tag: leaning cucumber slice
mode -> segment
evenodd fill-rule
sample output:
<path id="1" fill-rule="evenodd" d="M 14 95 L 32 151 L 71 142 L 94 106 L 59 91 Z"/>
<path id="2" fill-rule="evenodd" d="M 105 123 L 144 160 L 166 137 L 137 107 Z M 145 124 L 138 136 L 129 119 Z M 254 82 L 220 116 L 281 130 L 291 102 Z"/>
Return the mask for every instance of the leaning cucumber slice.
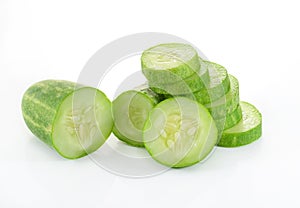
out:
<path id="1" fill-rule="evenodd" d="M 226 68 L 218 64 L 212 62 L 206 61 L 204 61 L 207 66 L 210 78 L 210 81 L 206 88 L 199 91 L 193 93 L 195 98 L 197 99 L 197 101 L 203 104 L 207 104 L 216 100 L 220 98 L 226 94 L 230 89 L 230 81 Z"/>
<path id="2" fill-rule="evenodd" d="M 24 119 L 29 129 L 39 138 L 50 146 L 55 148 L 59 154 L 66 158 L 75 159 L 84 156 L 97 150 L 106 140 L 112 131 L 113 123 L 111 111 L 111 103 L 105 95 L 105 94 L 98 90 L 90 87 L 79 86 L 72 82 L 55 80 L 47 80 L 35 84 L 28 89 L 23 96 L 22 105 L 22 110 Z"/>
<path id="3" fill-rule="evenodd" d="M 215 122 L 218 129 L 222 132 L 222 131 L 232 127 L 236 125 L 242 118 L 242 110 L 239 104 L 236 109 L 231 113 L 226 115 L 226 118 L 220 119 L 215 119 Z"/>
<path id="4" fill-rule="evenodd" d="M 149 111 L 158 103 L 159 99 L 153 92 L 149 89 L 144 88 L 139 90 L 131 90 L 124 92 L 117 97 L 113 102 L 113 110 L 114 126 L 113 131 L 114 135 L 122 141 L 133 146 L 144 147 L 143 138 L 143 129 L 146 119 L 147 121 Z"/>
<path id="5" fill-rule="evenodd" d="M 141 58 L 142 70 L 145 76 L 149 80 L 154 80 L 158 83 L 170 83 L 174 82 L 179 81 L 192 75 L 196 72 L 199 72 L 200 67 L 198 54 L 195 49 L 191 46 L 186 44 L 178 43 L 169 43 L 165 44 L 161 44 L 150 48 L 144 51 Z"/>
<path id="6" fill-rule="evenodd" d="M 226 95 L 219 99 L 211 103 L 205 105 L 205 107 L 207 107 L 214 119 L 223 119 L 227 114 L 231 114 L 237 107 L 239 103 L 239 85 L 238 81 L 234 76 L 230 75 L 229 74 L 230 84 L 230 90 Z"/>
<path id="7" fill-rule="evenodd" d="M 209 74 L 206 63 L 203 60 L 199 59 L 200 65 L 201 63 L 200 71 L 187 78 L 181 80 L 174 83 L 157 83 L 156 81 L 148 80 L 148 83 L 151 89 L 157 93 L 160 94 L 180 95 L 187 94 L 198 91 L 204 88 L 208 84 L 210 79 Z"/>
<path id="8" fill-rule="evenodd" d="M 223 132 L 221 139 L 218 144 L 218 146 L 229 147 L 235 147 L 245 145 L 251 143 L 261 137 L 262 131 L 262 117 L 260 112 L 252 105 L 246 102 L 242 102 L 240 103 L 242 110 L 242 119 L 239 123 Z"/>
<path id="9" fill-rule="evenodd" d="M 212 118 L 206 108 L 197 102 L 184 97 L 173 97 L 175 98 L 170 98 L 161 102 L 150 112 L 149 117 L 144 127 L 144 143 L 147 150 L 153 158 L 160 163 L 170 167 L 174 167 L 178 168 L 192 165 L 202 160 L 210 153 L 217 141 L 218 131 Z"/>

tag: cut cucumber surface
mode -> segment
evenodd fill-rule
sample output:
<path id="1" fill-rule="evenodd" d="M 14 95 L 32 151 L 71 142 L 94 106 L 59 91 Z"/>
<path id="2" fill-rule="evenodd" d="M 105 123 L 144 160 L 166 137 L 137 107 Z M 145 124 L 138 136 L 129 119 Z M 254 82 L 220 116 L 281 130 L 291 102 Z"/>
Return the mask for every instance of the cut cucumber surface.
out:
<path id="1" fill-rule="evenodd" d="M 113 102 L 113 110 L 114 126 L 113 131 L 114 135 L 122 141 L 133 146 L 142 147 L 144 146 L 143 139 L 143 128 L 146 121 L 149 113 L 152 109 L 159 101 L 159 97 L 149 89 L 145 88 L 138 90 L 131 90 L 121 93 Z"/>
<path id="2" fill-rule="evenodd" d="M 228 129 L 223 132 L 221 139 L 218 144 L 218 146 L 227 147 L 236 147 L 248 144 L 253 142 L 261 137 L 262 133 L 262 118 L 261 114 L 254 106 L 249 103 L 245 102 L 240 102 L 240 105 L 242 109 L 242 120 L 234 126 L 233 127 Z"/>
<path id="3" fill-rule="evenodd" d="M 205 105 L 205 107 L 207 107 L 214 119 L 224 119 L 226 116 L 227 115 L 232 113 L 237 107 L 239 103 L 239 85 L 238 81 L 234 76 L 230 75 L 229 74 L 230 84 L 230 90 L 226 95 L 215 101 L 211 103 Z"/>
<path id="4" fill-rule="evenodd" d="M 194 73 L 193 75 L 189 77 L 173 83 L 157 83 L 156 81 L 148 80 L 148 83 L 151 89 L 157 93 L 160 94 L 180 95 L 192 93 L 200 90 L 206 87 L 206 86 L 209 82 L 210 79 L 209 74 L 206 63 L 203 60 L 199 59 L 199 61 L 201 65 L 200 70 L 198 73 Z"/>
<path id="5" fill-rule="evenodd" d="M 218 64 L 212 62 L 206 61 L 204 61 L 207 67 L 209 73 L 210 81 L 208 85 L 203 89 L 199 91 L 193 93 L 196 100 L 202 104 L 207 104 L 212 102 L 220 98 L 230 91 L 230 81 L 226 68 Z"/>
<path id="6" fill-rule="evenodd" d="M 63 157 L 71 159 L 75 159 L 86 155 L 98 149 L 106 140 L 109 136 L 112 130 L 113 124 L 111 109 L 111 103 L 104 93 L 99 90 L 89 87 L 81 86 L 71 82 L 58 80 L 45 80 L 31 86 L 25 93 L 22 100 L 22 111 L 25 122 L 33 134 L 53 148 Z"/>
<path id="7" fill-rule="evenodd" d="M 226 118 L 222 119 L 215 119 L 216 125 L 220 132 L 221 130 L 221 132 L 236 125 L 242 118 L 242 110 L 240 105 L 238 105 L 236 109 L 231 113 L 226 115 Z"/>
<path id="8" fill-rule="evenodd" d="M 144 51 L 141 58 L 142 70 L 146 78 L 149 80 L 155 81 L 157 83 L 170 83 L 174 82 L 179 81 L 192 75 L 199 72 L 200 68 L 199 58 L 196 50 L 191 46 L 186 44 L 180 43 L 168 43 L 166 44 L 161 44 L 150 48 Z"/>
<path id="9" fill-rule="evenodd" d="M 202 160 L 210 153 L 217 141 L 218 135 L 218 131 L 212 118 L 206 108 L 197 102 L 184 97 L 173 97 L 165 100 L 156 105 L 150 113 L 147 121 L 144 127 L 144 141 L 145 147 L 153 159 L 154 159 L 160 163 L 169 167 L 179 168 L 192 165 Z"/>

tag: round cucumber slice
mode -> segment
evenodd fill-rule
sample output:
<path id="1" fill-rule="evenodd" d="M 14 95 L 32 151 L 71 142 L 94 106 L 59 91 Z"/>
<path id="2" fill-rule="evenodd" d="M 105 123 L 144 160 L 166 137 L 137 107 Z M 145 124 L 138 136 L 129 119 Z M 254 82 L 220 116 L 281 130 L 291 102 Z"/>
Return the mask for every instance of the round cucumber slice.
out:
<path id="1" fill-rule="evenodd" d="M 230 75 L 229 74 L 230 84 L 230 90 L 226 95 L 215 101 L 211 103 L 205 105 L 205 107 L 207 107 L 214 119 L 221 119 L 225 118 L 227 114 L 231 114 L 237 107 L 239 103 L 239 85 L 238 81 L 234 76 Z"/>
<path id="2" fill-rule="evenodd" d="M 199 91 L 193 93 L 193 95 L 197 101 L 201 103 L 202 104 L 207 104 L 219 99 L 227 93 L 229 92 L 230 88 L 230 80 L 226 69 L 222 66 L 218 64 L 212 62 L 206 61 L 204 61 L 207 66 L 210 78 L 210 81 L 206 88 L 203 89 Z"/>
<path id="3" fill-rule="evenodd" d="M 210 153 L 217 141 L 218 135 L 218 131 L 212 118 L 206 108 L 197 102 L 184 97 L 173 97 L 165 100 L 156 105 L 150 113 L 147 121 L 144 127 L 144 141 L 145 147 L 151 156 L 160 163 L 170 167 L 179 168 L 192 165 L 202 160 Z"/>
<path id="4" fill-rule="evenodd" d="M 160 94 L 180 95 L 187 94 L 198 91 L 204 88 L 209 82 L 210 76 L 209 78 L 209 73 L 207 69 L 207 66 L 203 60 L 199 59 L 200 65 L 201 63 L 200 71 L 187 78 L 181 80 L 174 83 L 157 83 L 156 81 L 148 80 L 148 83 L 151 89 L 157 93 Z"/>
<path id="5" fill-rule="evenodd" d="M 226 115 L 226 118 L 222 119 L 215 119 L 215 122 L 218 129 L 222 132 L 222 131 L 232 127 L 236 125 L 242 118 L 242 110 L 240 105 L 238 105 L 236 109 L 231 113 Z"/>
<path id="6" fill-rule="evenodd" d="M 23 96 L 22 105 L 22 111 L 25 122 L 30 130 L 39 138 L 57 151 L 62 156 L 66 158 L 73 159 L 79 158 L 95 151 L 104 143 L 111 133 L 113 125 L 111 110 L 111 103 L 104 93 L 96 89 L 79 85 L 68 81 L 52 80 L 47 80 L 35 84 L 28 89 Z"/>
<path id="7" fill-rule="evenodd" d="M 169 43 L 157 45 L 148 49 L 144 51 L 141 57 L 142 70 L 145 76 L 149 80 L 154 80 L 158 83 L 170 83 L 175 82 L 188 77 L 199 71 L 200 67 L 199 58 L 196 50 L 191 46 L 186 44 L 178 43 Z"/>
<path id="8" fill-rule="evenodd" d="M 114 126 L 113 131 L 114 135 L 122 141 L 133 146 L 142 147 L 144 146 L 143 139 L 143 128 L 146 120 L 151 109 L 158 103 L 159 99 L 150 89 L 145 89 L 138 90 L 131 90 L 121 93 L 113 102 L 113 110 Z"/>
<path id="9" fill-rule="evenodd" d="M 227 147 L 236 147 L 248 144 L 260 138 L 262 134 L 262 118 L 261 114 L 254 106 L 249 103 L 245 102 L 241 102 L 240 104 L 242 109 L 242 120 L 234 126 L 233 127 L 228 129 L 223 132 L 221 139 L 218 144 L 218 146 Z"/>

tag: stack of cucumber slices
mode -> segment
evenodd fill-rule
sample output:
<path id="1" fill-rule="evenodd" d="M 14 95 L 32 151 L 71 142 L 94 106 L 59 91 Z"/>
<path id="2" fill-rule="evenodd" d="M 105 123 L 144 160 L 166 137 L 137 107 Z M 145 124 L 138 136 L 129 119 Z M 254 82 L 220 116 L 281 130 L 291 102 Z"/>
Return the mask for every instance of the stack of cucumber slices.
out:
<path id="1" fill-rule="evenodd" d="M 224 147 L 237 147 L 251 143 L 261 137 L 262 131 L 262 118 L 260 112 L 250 103 L 240 101 L 239 94 L 239 82 L 234 76 L 230 75 L 224 67 L 218 64 L 202 59 L 191 45 L 179 43 L 169 43 L 158 45 L 145 50 L 141 57 L 142 72 L 147 79 L 147 83 L 134 89 L 121 93 L 112 103 L 101 90 L 66 81 L 52 80 L 47 80 L 34 84 L 25 92 L 22 102 L 23 117 L 28 127 L 34 134 L 64 157 L 72 159 L 79 158 L 95 151 L 107 140 L 111 132 L 120 140 L 132 146 L 145 148 L 154 160 L 169 167 L 180 168 L 195 164 L 206 158 L 216 145 Z"/>

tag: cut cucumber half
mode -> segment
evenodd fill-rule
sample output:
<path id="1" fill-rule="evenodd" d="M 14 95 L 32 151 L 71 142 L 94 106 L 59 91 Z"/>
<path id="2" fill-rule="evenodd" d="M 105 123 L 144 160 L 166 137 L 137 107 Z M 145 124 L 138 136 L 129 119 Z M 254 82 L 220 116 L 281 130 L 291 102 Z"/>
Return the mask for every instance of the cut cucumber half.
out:
<path id="1" fill-rule="evenodd" d="M 57 151 L 62 156 L 66 158 L 73 159 L 82 157 L 97 150 L 106 140 L 109 136 L 112 130 L 113 124 L 111 109 L 111 103 L 104 93 L 96 89 L 79 85 L 68 81 L 52 80 L 46 80 L 35 84 L 26 91 L 23 97 L 22 104 L 22 111 L 25 122 L 32 133 Z"/>
<path id="2" fill-rule="evenodd" d="M 149 89 L 145 88 L 138 90 L 131 90 L 121 93 L 113 102 L 113 111 L 114 125 L 113 132 L 116 137 L 122 141 L 133 146 L 142 147 L 144 146 L 143 139 L 143 128 L 146 121 L 149 113 L 152 109 L 159 101 L 159 97 Z"/>
<path id="3" fill-rule="evenodd" d="M 226 118 L 222 119 L 215 119 L 215 122 L 217 127 L 221 132 L 236 125 L 242 118 L 242 110 L 240 105 L 238 105 L 236 109 L 231 113 L 226 115 Z"/>
<path id="4" fill-rule="evenodd" d="M 180 95 L 192 93 L 200 90 L 204 88 L 208 84 L 210 79 L 209 74 L 206 63 L 203 60 L 199 59 L 200 65 L 201 63 L 200 71 L 187 78 L 181 80 L 174 83 L 157 83 L 156 81 L 148 80 L 148 83 L 151 89 L 157 93 L 160 94 Z"/>
<path id="5" fill-rule="evenodd" d="M 206 108 L 197 102 L 184 97 L 173 97 L 165 100 L 156 105 L 150 113 L 144 128 L 144 141 L 145 147 L 153 159 L 164 165 L 171 167 L 178 168 L 189 166 L 194 164 L 202 160 L 210 153 L 217 141 L 218 135 L 218 131 L 212 118 Z"/>
<path id="6" fill-rule="evenodd" d="M 203 89 L 199 91 L 193 93 L 193 95 L 197 101 L 201 103 L 202 104 L 207 104 L 212 102 L 220 98 L 230 91 L 230 80 L 226 69 L 222 66 L 218 64 L 212 62 L 206 61 L 204 61 L 207 66 L 210 78 L 210 81 L 206 88 Z"/>
<path id="7" fill-rule="evenodd" d="M 200 68 L 199 58 L 196 50 L 191 46 L 186 44 L 180 43 L 169 43 L 157 45 L 148 49 L 144 51 L 141 57 L 142 70 L 145 77 L 149 80 L 155 81 L 157 83 L 170 83 L 174 82 L 179 81 L 192 75 L 199 72 Z"/>
<path id="8" fill-rule="evenodd" d="M 262 134 L 262 117 L 260 112 L 252 105 L 246 102 L 242 102 L 240 103 L 242 110 L 242 119 L 239 123 L 223 132 L 221 139 L 218 144 L 218 146 L 227 147 L 236 147 L 248 144 L 260 138 Z"/>
<path id="9" fill-rule="evenodd" d="M 226 95 L 215 101 L 211 103 L 205 105 L 205 107 L 207 107 L 214 119 L 224 119 L 226 116 L 227 115 L 232 113 L 237 107 L 239 103 L 239 85 L 238 81 L 234 76 L 230 75 L 229 74 L 230 84 L 230 90 Z"/>

